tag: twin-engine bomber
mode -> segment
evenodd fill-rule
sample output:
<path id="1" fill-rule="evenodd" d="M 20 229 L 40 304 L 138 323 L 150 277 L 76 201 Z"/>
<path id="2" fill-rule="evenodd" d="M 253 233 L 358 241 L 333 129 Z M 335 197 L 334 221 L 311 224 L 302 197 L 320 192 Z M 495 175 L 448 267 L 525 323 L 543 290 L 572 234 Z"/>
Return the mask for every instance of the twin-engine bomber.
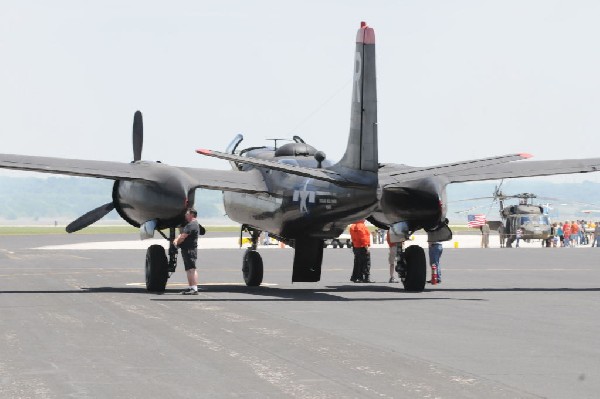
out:
<path id="1" fill-rule="evenodd" d="M 353 58 L 353 84 L 350 129 L 346 150 L 340 162 L 330 162 L 324 154 L 298 137 L 294 141 L 279 148 L 253 147 L 236 151 L 243 137 L 237 136 L 225 152 L 199 149 L 198 154 L 220 158 L 230 161 L 233 170 L 227 171 L 172 166 L 141 160 L 143 138 L 142 117 L 139 111 L 135 113 L 133 132 L 133 162 L 128 163 L 0 154 L 0 168 L 110 179 L 114 180 L 112 200 L 82 216 L 67 226 L 67 232 L 77 231 L 97 221 L 114 209 L 130 224 L 140 228 L 143 237 L 150 237 L 157 231 L 171 242 L 175 235 L 175 229 L 183 224 L 186 209 L 194 204 L 195 189 L 200 188 L 223 191 L 225 208 L 229 217 L 251 233 L 252 244 L 243 257 L 243 277 L 248 286 L 259 286 L 263 278 L 263 262 L 256 249 L 260 233 L 264 231 L 295 248 L 292 275 L 292 282 L 315 282 L 320 280 L 324 240 L 338 237 L 350 223 L 365 217 L 378 227 L 391 228 L 402 237 L 408 238 L 415 230 L 425 229 L 429 241 L 451 240 L 452 235 L 446 216 L 446 185 L 451 183 L 572 173 L 582 173 L 600 170 L 600 158 L 544 161 L 521 161 L 528 154 L 513 154 L 425 167 L 413 167 L 401 164 L 378 163 L 377 103 L 374 30 L 363 21 L 356 36 L 356 48 Z M 161 246 L 153 245 L 148 250 L 146 260 L 146 286 L 149 291 L 164 292 L 169 276 L 176 268 L 177 249 L 171 245 L 168 255 Z M 414 245 L 401 250 L 400 263 L 405 290 L 420 291 L 424 290 L 426 266 L 424 249 Z M 168 237 L 160 230 L 168 230 Z"/>

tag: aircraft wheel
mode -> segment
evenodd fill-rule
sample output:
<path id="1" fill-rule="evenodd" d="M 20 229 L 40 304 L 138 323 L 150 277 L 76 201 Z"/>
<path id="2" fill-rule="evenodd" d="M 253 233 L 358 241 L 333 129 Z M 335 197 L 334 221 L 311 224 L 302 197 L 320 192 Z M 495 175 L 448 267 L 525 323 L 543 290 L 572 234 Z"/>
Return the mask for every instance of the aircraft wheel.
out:
<path id="1" fill-rule="evenodd" d="M 262 283 L 263 277 L 263 264 L 262 259 L 260 255 L 257 251 L 252 250 L 248 250 L 244 256 L 243 265 L 242 269 L 244 280 L 247 286 L 258 286 Z"/>
<path id="2" fill-rule="evenodd" d="M 334 248 L 338 248 L 338 246 L 341 247 L 341 242 L 340 244 L 339 240 L 335 239 L 332 242 L 332 247 Z"/>
<path id="3" fill-rule="evenodd" d="M 424 290 L 426 281 L 426 259 L 424 250 L 420 246 L 412 245 L 405 249 L 404 255 L 406 262 L 405 269 L 406 267 L 406 274 L 403 283 L 406 291 L 421 292 Z"/>
<path id="4" fill-rule="evenodd" d="M 166 255 L 165 249 L 160 245 L 155 244 L 150 246 L 147 250 L 146 257 L 145 271 L 146 277 L 146 287 L 148 292 L 164 292 L 168 278 L 168 261 Z"/>

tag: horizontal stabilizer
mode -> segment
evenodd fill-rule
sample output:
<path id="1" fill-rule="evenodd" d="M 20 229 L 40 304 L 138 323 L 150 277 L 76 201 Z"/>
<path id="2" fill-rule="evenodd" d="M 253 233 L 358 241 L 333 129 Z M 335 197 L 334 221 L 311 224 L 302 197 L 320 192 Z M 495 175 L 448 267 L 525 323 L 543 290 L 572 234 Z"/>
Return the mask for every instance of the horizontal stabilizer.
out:
<path id="1" fill-rule="evenodd" d="M 279 171 L 301 176 L 307 177 L 336 184 L 340 186 L 355 187 L 366 186 L 359 182 L 355 182 L 345 178 L 338 173 L 327 169 L 319 169 L 290 165 L 268 160 L 242 156 L 204 149 L 198 149 L 196 152 L 202 155 L 208 156 L 255 166 Z"/>

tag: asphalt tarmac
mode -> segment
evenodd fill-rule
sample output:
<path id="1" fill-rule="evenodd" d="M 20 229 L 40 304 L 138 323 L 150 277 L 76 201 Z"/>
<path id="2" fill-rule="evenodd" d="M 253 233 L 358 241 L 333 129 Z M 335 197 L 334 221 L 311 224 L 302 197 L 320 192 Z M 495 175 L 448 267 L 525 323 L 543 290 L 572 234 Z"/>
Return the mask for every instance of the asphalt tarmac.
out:
<path id="1" fill-rule="evenodd" d="M 31 248 L 87 241 L 135 240 L 135 236 L 0 236 L 0 398 L 162 398 L 559 398 L 596 398 L 600 389 L 600 248 L 445 249 L 442 259 L 443 285 L 429 286 L 424 293 L 405 293 L 399 284 L 388 284 L 387 252 L 384 248 L 372 250 L 372 277 L 378 284 L 354 284 L 349 281 L 353 258 L 349 249 L 326 249 L 321 283 L 291 283 L 292 249 L 262 249 L 265 270 L 264 287 L 248 288 L 241 284 L 241 249 L 205 249 L 199 254 L 200 295 L 192 297 L 178 295 L 185 285 L 185 273 L 178 269 L 163 296 L 144 292 L 144 250 L 43 250 Z"/>

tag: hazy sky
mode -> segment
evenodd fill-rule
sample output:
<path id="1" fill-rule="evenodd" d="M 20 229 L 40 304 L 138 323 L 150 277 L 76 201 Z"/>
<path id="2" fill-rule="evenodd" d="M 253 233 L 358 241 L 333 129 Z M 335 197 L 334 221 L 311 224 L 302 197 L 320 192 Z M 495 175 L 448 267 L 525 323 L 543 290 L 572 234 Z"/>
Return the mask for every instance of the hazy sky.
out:
<path id="1" fill-rule="evenodd" d="M 505 1 L 261 1 L 22 1 L 4 0 L 0 2 L 0 152 L 121 161 L 131 161 L 131 127 L 134 110 L 143 110 L 145 128 L 144 159 L 158 160 L 175 165 L 227 169 L 229 163 L 196 155 L 195 148 L 224 149 L 236 133 L 244 133 L 246 146 L 266 144 L 265 138 L 300 136 L 335 160 L 340 158 L 347 142 L 355 34 L 362 19 L 376 30 L 377 50 L 380 161 L 422 166 L 514 152 L 530 152 L 538 159 L 600 157 L 600 1 Z"/>

